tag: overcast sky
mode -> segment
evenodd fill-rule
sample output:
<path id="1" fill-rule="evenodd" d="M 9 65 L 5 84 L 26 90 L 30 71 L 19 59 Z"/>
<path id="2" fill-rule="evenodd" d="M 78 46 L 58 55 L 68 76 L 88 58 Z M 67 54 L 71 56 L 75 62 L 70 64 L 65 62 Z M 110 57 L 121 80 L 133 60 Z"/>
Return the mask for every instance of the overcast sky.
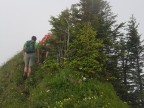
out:
<path id="1" fill-rule="evenodd" d="M 4 63 L 10 59 L 16 54 L 20 51 L 22 50 L 23 45 L 25 41 L 30 39 L 32 35 L 36 35 L 39 41 L 45 34 L 47 34 L 51 27 L 48 21 L 49 21 L 51 16 L 57 16 L 63 10 L 67 8 L 70 8 L 71 4 L 74 4 L 79 2 L 79 0 L 0 0 L 0 65 Z M 144 38 L 143 33 L 144 35 L 144 16 L 143 12 L 144 8 L 144 0 L 105 0 L 109 2 L 112 7 L 112 12 L 113 12 L 118 15 L 117 19 L 119 20 L 117 21 L 123 22 L 128 21 L 131 15 L 134 14 L 135 17 L 138 23 L 140 23 L 139 28 L 139 33 L 142 34 L 142 38 Z"/>
<path id="2" fill-rule="evenodd" d="M 130 21 L 129 20 L 132 15 L 133 14 L 136 19 L 137 23 L 139 23 L 139 28 L 138 26 L 139 30 L 139 33 L 142 34 L 142 38 L 144 39 L 144 13 L 143 15 L 144 7 L 144 0 L 105 0 L 111 3 L 109 4 L 113 7 L 110 8 L 112 8 L 112 12 L 113 12 L 118 15 L 117 19 L 119 20 L 117 21 L 124 22 Z"/>

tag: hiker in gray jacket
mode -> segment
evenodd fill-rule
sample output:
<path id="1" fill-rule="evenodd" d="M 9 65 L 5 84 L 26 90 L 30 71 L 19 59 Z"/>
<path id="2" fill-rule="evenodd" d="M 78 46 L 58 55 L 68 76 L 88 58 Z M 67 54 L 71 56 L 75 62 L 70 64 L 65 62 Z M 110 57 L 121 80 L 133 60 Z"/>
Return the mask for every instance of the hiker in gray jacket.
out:
<path id="1" fill-rule="evenodd" d="M 31 39 L 31 40 L 26 41 L 25 45 L 24 43 L 23 52 L 24 61 L 25 63 L 24 72 L 23 76 L 26 78 L 30 76 L 32 71 L 32 67 L 36 62 L 36 58 L 37 60 L 37 64 L 39 61 L 39 50 L 35 48 L 37 47 L 35 47 L 36 39 L 37 39 L 36 36 L 32 36 Z"/>

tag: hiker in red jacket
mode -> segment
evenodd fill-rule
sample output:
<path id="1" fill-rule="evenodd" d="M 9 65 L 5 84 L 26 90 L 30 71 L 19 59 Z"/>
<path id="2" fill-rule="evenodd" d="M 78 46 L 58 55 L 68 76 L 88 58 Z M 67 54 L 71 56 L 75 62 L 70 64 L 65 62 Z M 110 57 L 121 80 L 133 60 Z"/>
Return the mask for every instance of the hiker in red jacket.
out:
<path id="1" fill-rule="evenodd" d="M 44 63 L 44 62 L 48 56 L 50 45 L 47 40 L 51 39 L 52 37 L 52 35 L 50 34 L 46 34 L 42 39 L 40 42 L 39 50 L 40 58 L 40 63 Z"/>
<path id="2" fill-rule="evenodd" d="M 49 50 L 49 43 L 44 42 L 44 43 L 41 44 L 39 48 L 40 59 L 40 63 L 44 63 L 44 62 L 48 56 Z"/>

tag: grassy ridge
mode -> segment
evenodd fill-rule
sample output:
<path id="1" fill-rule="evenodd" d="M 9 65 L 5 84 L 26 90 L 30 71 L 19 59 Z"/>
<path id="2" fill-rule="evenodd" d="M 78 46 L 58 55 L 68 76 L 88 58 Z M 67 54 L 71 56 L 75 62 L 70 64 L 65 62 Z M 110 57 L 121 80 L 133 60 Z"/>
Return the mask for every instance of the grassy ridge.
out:
<path id="1" fill-rule="evenodd" d="M 112 86 L 109 82 L 101 82 L 95 79 L 90 79 L 84 76 L 84 74 L 76 71 L 71 70 L 68 68 L 64 69 L 60 69 L 56 63 L 52 60 L 48 60 L 45 64 L 41 65 L 37 68 L 35 68 L 33 73 L 32 80 L 23 80 L 22 76 L 23 70 L 23 64 L 22 55 L 23 54 L 19 53 L 4 65 L 0 68 L 0 108 L 29 108 L 27 107 L 34 108 L 128 108 L 128 105 L 120 100 L 118 96 L 116 96 L 116 94 Z"/>

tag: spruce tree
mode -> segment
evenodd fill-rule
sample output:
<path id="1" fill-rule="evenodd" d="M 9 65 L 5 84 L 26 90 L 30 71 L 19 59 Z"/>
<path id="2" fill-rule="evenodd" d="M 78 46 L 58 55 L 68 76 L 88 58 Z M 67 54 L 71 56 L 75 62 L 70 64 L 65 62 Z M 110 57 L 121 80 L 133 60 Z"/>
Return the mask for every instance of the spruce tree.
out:
<path id="1" fill-rule="evenodd" d="M 80 30 L 76 37 L 72 42 L 70 46 L 68 54 L 70 58 L 69 59 L 72 68 L 73 67 L 75 69 L 80 71 L 84 73 L 90 77 L 95 77 L 99 78 L 99 77 L 103 71 L 103 61 L 104 63 L 106 59 L 104 54 L 102 54 L 100 50 L 103 46 L 102 41 L 99 41 L 101 40 L 95 38 L 96 33 L 93 29 L 90 24 L 85 23 L 84 25 L 83 23 L 83 28 L 81 29 Z"/>
<path id="2" fill-rule="evenodd" d="M 129 83 L 130 89 L 127 91 L 130 93 L 134 96 L 135 96 L 135 99 L 131 100 L 133 104 L 134 103 L 135 103 L 139 105 L 144 105 L 144 101 L 143 92 L 144 92 L 143 83 L 144 80 L 142 76 L 144 74 L 143 69 L 143 65 L 144 61 L 142 60 L 142 56 L 144 52 L 144 51 L 141 39 L 141 35 L 139 35 L 138 30 L 138 25 L 136 21 L 136 20 L 132 14 L 132 18 L 131 16 L 129 23 L 128 21 L 127 36 L 127 51 L 129 52 L 128 59 L 129 64 L 129 68 L 130 69 L 126 70 L 130 72 L 127 72 L 127 80 Z"/>

